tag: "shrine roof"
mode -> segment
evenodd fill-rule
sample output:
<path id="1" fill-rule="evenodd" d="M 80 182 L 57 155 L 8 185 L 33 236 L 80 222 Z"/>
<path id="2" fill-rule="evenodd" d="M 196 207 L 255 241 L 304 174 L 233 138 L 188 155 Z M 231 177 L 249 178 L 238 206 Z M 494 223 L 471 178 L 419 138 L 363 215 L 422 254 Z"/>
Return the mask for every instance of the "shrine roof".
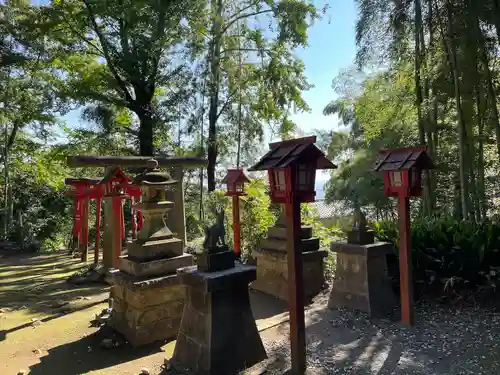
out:
<path id="1" fill-rule="evenodd" d="M 248 176 L 244 170 L 242 169 L 228 169 L 228 173 L 227 174 L 224 178 L 222 182 L 223 183 L 229 185 L 231 185 L 238 182 L 250 182 L 250 180 Z"/>
<path id="2" fill-rule="evenodd" d="M 119 167 L 112 167 L 114 168 L 109 168 L 104 176 L 99 183 L 104 184 L 114 179 L 131 182 L 133 180 L 125 174 Z"/>
<path id="3" fill-rule="evenodd" d="M 101 180 L 101 178 L 90 178 L 82 177 L 80 178 L 65 178 L 64 182 L 67 185 L 82 183 L 86 183 L 91 185 L 99 183 Z"/>
<path id="4" fill-rule="evenodd" d="M 334 169 L 338 167 L 327 159 L 322 151 L 315 146 L 316 137 L 314 136 L 272 143 L 270 145 L 270 151 L 262 157 L 259 162 L 249 169 L 251 171 L 265 170 L 273 168 L 285 168 L 298 163 L 312 161 L 316 160 L 316 169 Z"/>
<path id="5" fill-rule="evenodd" d="M 404 148 L 381 150 L 378 155 L 374 167 L 374 171 L 382 172 L 387 171 L 406 170 L 416 166 L 422 169 L 431 169 L 436 168 L 426 151 L 426 146 L 422 146 L 420 147 Z"/>

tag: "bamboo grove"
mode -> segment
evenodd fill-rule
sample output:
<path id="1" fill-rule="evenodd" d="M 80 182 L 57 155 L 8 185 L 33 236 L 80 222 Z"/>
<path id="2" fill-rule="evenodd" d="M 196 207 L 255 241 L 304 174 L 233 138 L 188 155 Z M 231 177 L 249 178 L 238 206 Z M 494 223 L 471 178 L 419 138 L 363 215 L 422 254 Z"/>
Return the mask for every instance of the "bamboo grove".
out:
<path id="1" fill-rule="evenodd" d="M 438 166 L 437 170 L 425 176 L 423 204 L 420 211 L 421 215 L 451 214 L 458 218 L 479 221 L 497 213 L 498 173 L 500 150 L 500 129 L 498 105 L 500 26 L 500 2 L 496 0 L 357 0 L 359 12 L 356 27 L 357 55 L 357 67 L 346 71 L 334 80 L 334 87 L 340 96 L 325 108 L 325 115 L 337 114 L 343 124 L 350 127 L 350 132 L 338 131 L 324 133 L 325 145 L 329 145 L 330 155 L 343 158 L 341 166 L 329 184 L 328 197 L 332 200 L 346 197 L 349 202 L 360 205 L 371 205 L 379 212 L 387 212 L 391 205 L 381 194 L 381 181 L 375 177 L 365 174 L 378 148 L 425 144 Z"/>

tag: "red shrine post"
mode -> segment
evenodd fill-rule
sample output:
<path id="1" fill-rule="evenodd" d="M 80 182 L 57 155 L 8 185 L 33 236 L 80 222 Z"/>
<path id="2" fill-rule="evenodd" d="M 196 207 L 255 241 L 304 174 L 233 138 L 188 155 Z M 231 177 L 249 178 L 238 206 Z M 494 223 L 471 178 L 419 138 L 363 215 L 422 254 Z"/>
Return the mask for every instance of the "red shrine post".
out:
<path id="1" fill-rule="evenodd" d="M 250 182 L 250 180 L 246 174 L 242 169 L 228 169 L 228 172 L 226 176 L 223 181 L 227 186 L 227 190 L 226 195 L 232 197 L 233 221 L 234 250 L 237 258 L 241 258 L 240 224 L 239 201 L 239 197 L 246 195 L 244 192 L 244 184 Z"/>
<path id="2" fill-rule="evenodd" d="M 111 207 L 107 206 L 108 210 L 104 214 L 106 223 L 105 226 L 106 245 L 103 250 L 103 260 L 105 268 L 118 268 L 118 260 L 122 251 L 123 241 L 125 237 L 124 224 L 124 219 L 122 201 L 129 197 L 127 189 L 133 189 L 129 186 L 132 180 L 118 167 L 109 167 L 100 183 L 103 187 L 104 195 L 104 199 L 111 202 Z"/>
<path id="3" fill-rule="evenodd" d="M 89 215 L 89 209 L 90 199 L 95 198 L 95 196 L 91 193 L 93 188 L 101 179 L 89 178 L 65 178 L 65 184 L 70 186 L 73 188 L 67 193 L 73 196 L 74 202 L 73 225 L 73 238 L 77 240 L 78 249 L 81 254 L 81 261 L 87 261 L 88 249 L 88 237 L 89 227 L 88 223 Z"/>
<path id="4" fill-rule="evenodd" d="M 271 143 L 269 152 L 255 165 L 249 171 L 268 170 L 271 200 L 276 203 L 285 204 L 288 238 L 288 266 L 290 329 L 292 369 L 293 374 L 303 374 L 306 369 L 306 351 L 304 305 L 304 287 L 300 230 L 301 223 L 300 208 L 300 203 L 315 202 L 315 175 L 317 169 L 332 169 L 336 168 L 315 145 L 316 137 L 312 136 L 279 142 Z"/>
<path id="5" fill-rule="evenodd" d="M 421 178 L 421 173 L 423 170 L 434 169 L 433 163 L 426 151 L 426 146 L 420 147 L 381 150 L 376 161 L 374 169 L 376 171 L 384 173 L 384 192 L 387 197 L 398 197 L 399 235 L 399 258 L 400 280 L 401 308 L 401 317 L 403 323 L 411 326 L 414 322 L 412 269 L 411 238 L 410 213 L 409 197 L 420 197 L 422 193 Z"/>

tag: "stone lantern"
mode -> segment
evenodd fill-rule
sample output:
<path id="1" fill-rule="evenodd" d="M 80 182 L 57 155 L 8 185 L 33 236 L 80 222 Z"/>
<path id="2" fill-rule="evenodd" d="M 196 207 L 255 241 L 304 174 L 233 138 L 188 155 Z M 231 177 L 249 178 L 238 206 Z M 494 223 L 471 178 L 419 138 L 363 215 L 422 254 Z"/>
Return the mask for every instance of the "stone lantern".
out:
<path id="1" fill-rule="evenodd" d="M 114 308 L 111 323 L 117 330 L 123 334 L 132 345 L 138 346 L 161 340 L 172 339 L 176 337 L 181 321 L 185 295 L 185 288 L 180 283 L 176 272 L 178 268 L 194 265 L 192 255 L 183 253 L 183 241 L 175 236 L 166 225 L 164 216 L 173 207 L 173 203 L 165 199 L 166 188 L 176 183 L 168 173 L 158 171 L 156 160 L 150 160 L 146 171 L 135 178 L 131 184 L 140 186 L 143 193 L 143 200 L 133 206 L 143 214 L 143 225 L 136 240 L 128 245 L 128 255 L 120 257 L 120 270 L 112 273 L 114 283 L 111 294 L 114 300 Z"/>
<path id="2" fill-rule="evenodd" d="M 268 247 L 256 252 L 257 264 L 257 288 L 267 285 L 274 285 L 278 286 L 279 293 L 288 299 L 290 315 L 290 330 L 292 369 L 292 373 L 303 373 L 306 368 L 304 302 L 305 295 L 310 295 L 306 284 L 315 284 L 317 280 L 322 281 L 323 265 L 323 258 L 326 254 L 316 251 L 309 252 L 310 248 L 304 245 L 304 232 L 312 233 L 310 229 L 304 231 L 301 225 L 300 208 L 300 203 L 314 202 L 315 196 L 315 177 L 317 169 L 333 169 L 337 167 L 326 158 L 323 152 L 315 146 L 316 136 L 271 143 L 269 152 L 262 157 L 259 162 L 248 170 L 255 171 L 268 170 L 271 200 L 276 203 L 282 203 L 285 207 L 285 225 L 278 229 L 281 233 L 280 237 L 270 233 L 269 237 L 266 241 L 272 243 L 279 239 L 274 249 Z M 279 260 L 280 264 L 272 270 L 259 271 L 259 262 L 274 264 Z M 260 256 L 259 252 L 271 255 L 270 259 Z M 286 269 L 285 273 L 277 273 L 276 269 L 282 270 Z M 311 273 L 316 276 L 311 283 Z M 266 274 L 273 275 L 272 280 Z M 304 256 L 305 252 L 310 254 Z"/>

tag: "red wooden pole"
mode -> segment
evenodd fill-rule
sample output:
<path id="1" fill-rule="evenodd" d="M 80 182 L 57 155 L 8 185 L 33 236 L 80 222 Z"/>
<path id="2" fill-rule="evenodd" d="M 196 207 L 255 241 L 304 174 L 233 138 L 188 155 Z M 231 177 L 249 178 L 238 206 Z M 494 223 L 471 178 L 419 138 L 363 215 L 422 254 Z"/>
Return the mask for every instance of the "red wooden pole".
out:
<path id="1" fill-rule="evenodd" d="M 120 214 L 121 232 L 121 240 L 124 241 L 125 241 L 125 230 L 124 211 L 124 201 L 122 200 L 120 200 Z"/>
<path id="2" fill-rule="evenodd" d="M 233 218 L 233 226 L 234 246 L 234 250 L 236 257 L 240 258 L 241 254 L 241 250 L 240 229 L 240 223 L 239 200 L 239 196 L 235 194 L 232 198 Z"/>
<path id="3" fill-rule="evenodd" d="M 290 331 L 292 374 L 303 375 L 306 369 L 306 351 L 305 328 L 303 272 L 302 253 L 300 237 L 301 218 L 300 215 L 300 202 L 294 192 L 296 186 L 292 186 L 291 202 L 286 204 L 286 214 L 288 245 L 288 272 L 289 294 Z M 293 169 L 289 181 L 296 181 Z"/>
<path id="4" fill-rule="evenodd" d="M 132 238 L 136 239 L 136 231 L 137 233 L 136 227 L 137 229 L 136 220 L 136 211 L 133 206 L 134 206 L 135 202 L 135 197 L 131 197 L 131 224 Z"/>
<path id="5" fill-rule="evenodd" d="M 96 200 L 96 234 L 95 241 L 94 260 L 94 264 L 98 264 L 99 260 L 100 235 L 101 206 L 102 200 L 101 202 L 101 197 L 97 197 Z"/>
<path id="6" fill-rule="evenodd" d="M 139 211 L 138 214 L 138 223 L 137 228 L 139 231 L 142 229 L 143 223 L 143 219 L 144 221 L 143 215 L 141 211 Z M 139 198 L 138 201 L 140 202 L 142 199 L 143 198 Z"/>
<path id="7" fill-rule="evenodd" d="M 412 326 L 414 322 L 413 293 L 412 276 L 412 265 L 411 242 L 410 211 L 409 198 L 407 197 L 399 197 L 398 205 L 399 225 L 399 231 L 400 235 L 399 244 L 400 289 L 401 299 L 401 307 L 402 323 Z"/>
<path id="8" fill-rule="evenodd" d="M 118 269 L 118 259 L 121 254 L 122 246 L 122 230 L 123 228 L 121 220 L 121 216 L 120 212 L 122 212 L 121 197 L 113 197 L 112 200 L 113 218 L 114 216 L 113 224 L 114 222 L 113 234 L 115 237 L 114 244 L 115 248 L 113 250 L 113 267 Z"/>
<path id="9" fill-rule="evenodd" d="M 89 202 L 90 204 L 89 198 L 85 197 L 81 202 L 81 235 L 81 239 L 80 243 L 81 243 L 80 249 L 81 253 L 81 261 L 86 262 L 88 254 L 88 245 L 89 223 Z"/>
<path id="10" fill-rule="evenodd" d="M 79 232 L 77 220 L 78 208 L 78 200 L 75 195 L 73 198 L 73 228 L 72 233 L 74 237 L 77 237 Z"/>

